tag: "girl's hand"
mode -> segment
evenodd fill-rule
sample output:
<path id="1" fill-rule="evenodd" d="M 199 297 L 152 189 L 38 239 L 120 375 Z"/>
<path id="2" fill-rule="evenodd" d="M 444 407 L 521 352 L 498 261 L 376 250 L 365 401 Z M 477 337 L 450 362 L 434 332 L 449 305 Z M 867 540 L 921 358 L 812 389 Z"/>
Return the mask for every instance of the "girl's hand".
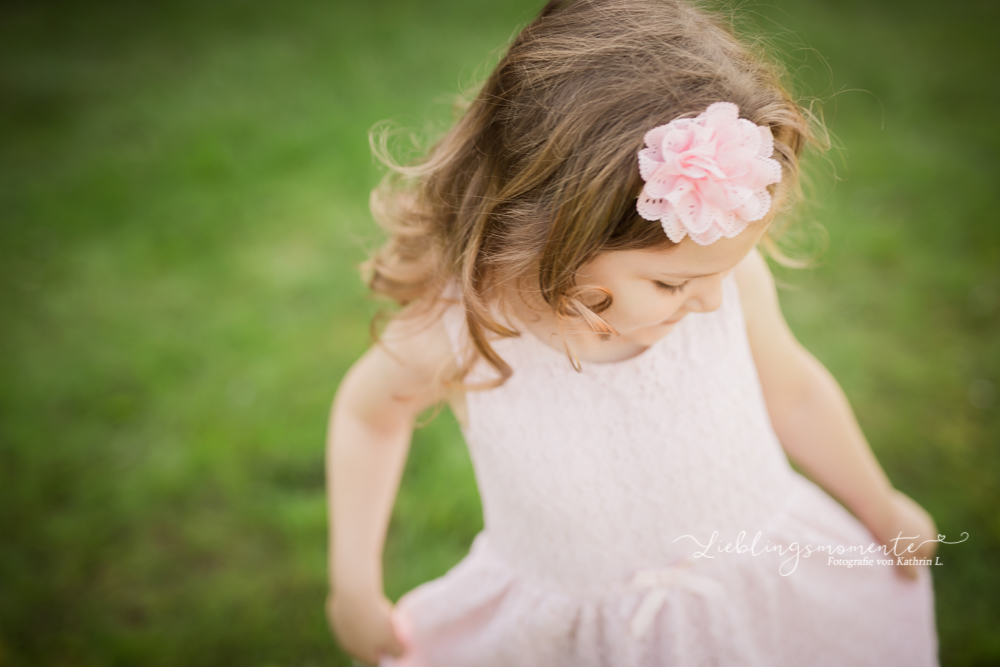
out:
<path id="1" fill-rule="evenodd" d="M 401 657 L 406 650 L 406 646 L 396 633 L 392 619 L 393 605 L 387 598 L 374 595 L 354 595 L 342 593 L 329 595 L 327 602 L 327 615 L 332 630 L 342 648 L 354 658 L 373 665 L 377 665 L 382 654 L 388 654 L 394 657 Z"/>
<path id="2" fill-rule="evenodd" d="M 913 580 L 917 578 L 921 565 L 905 563 L 912 559 L 928 559 L 933 557 L 937 548 L 937 530 L 934 520 L 926 510 L 906 494 L 894 489 L 893 494 L 894 518 L 885 534 L 875 536 L 888 548 L 887 552 L 894 560 L 895 566 L 901 575 Z M 904 563 L 900 564 L 900 557 Z"/>

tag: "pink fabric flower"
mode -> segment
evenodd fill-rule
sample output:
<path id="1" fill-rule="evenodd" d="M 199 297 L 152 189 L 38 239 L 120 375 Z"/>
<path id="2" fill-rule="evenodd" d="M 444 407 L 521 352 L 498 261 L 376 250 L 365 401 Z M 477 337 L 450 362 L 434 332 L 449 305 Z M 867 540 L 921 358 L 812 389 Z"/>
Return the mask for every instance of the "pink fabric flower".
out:
<path id="1" fill-rule="evenodd" d="M 695 118 L 677 119 L 649 131 L 645 136 L 646 147 L 638 152 L 640 174 L 646 183 L 638 199 L 637 210 L 645 220 L 659 220 L 669 238 L 678 244 L 686 234 L 700 245 L 710 244 L 722 237 L 732 238 L 745 229 L 749 222 L 764 218 L 771 206 L 771 197 L 765 186 L 780 182 L 782 175 L 781 165 L 770 157 L 773 152 L 773 138 L 770 129 L 740 118 L 737 105 L 729 102 L 716 102 Z"/>

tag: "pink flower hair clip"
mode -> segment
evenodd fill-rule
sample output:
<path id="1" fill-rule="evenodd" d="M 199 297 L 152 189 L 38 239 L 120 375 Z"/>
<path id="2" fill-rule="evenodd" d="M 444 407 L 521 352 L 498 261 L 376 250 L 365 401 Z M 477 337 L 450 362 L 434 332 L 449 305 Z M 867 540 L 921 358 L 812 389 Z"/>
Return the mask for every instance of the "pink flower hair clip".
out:
<path id="1" fill-rule="evenodd" d="M 766 186 L 780 182 L 782 175 L 781 165 L 773 157 L 773 137 L 769 128 L 739 117 L 738 105 L 728 102 L 716 102 L 695 118 L 677 119 L 648 131 L 645 136 L 646 147 L 638 152 L 640 173 L 645 183 L 637 203 L 637 211 L 645 220 L 660 221 L 668 237 L 678 244 L 687 234 L 699 245 L 708 245 L 723 237 L 732 238 L 745 229 L 749 222 L 762 219 L 770 209 L 772 201 Z"/>

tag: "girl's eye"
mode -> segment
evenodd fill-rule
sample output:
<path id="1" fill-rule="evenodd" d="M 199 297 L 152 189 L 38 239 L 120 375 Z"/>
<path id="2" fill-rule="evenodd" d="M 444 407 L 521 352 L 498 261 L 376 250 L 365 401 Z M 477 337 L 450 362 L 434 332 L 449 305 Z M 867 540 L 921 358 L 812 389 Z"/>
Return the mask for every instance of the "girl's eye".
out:
<path id="1" fill-rule="evenodd" d="M 680 285 L 668 285 L 663 283 L 659 281 L 654 281 L 658 288 L 662 289 L 671 293 L 675 293 L 682 290 L 688 281 L 686 281 Z"/>

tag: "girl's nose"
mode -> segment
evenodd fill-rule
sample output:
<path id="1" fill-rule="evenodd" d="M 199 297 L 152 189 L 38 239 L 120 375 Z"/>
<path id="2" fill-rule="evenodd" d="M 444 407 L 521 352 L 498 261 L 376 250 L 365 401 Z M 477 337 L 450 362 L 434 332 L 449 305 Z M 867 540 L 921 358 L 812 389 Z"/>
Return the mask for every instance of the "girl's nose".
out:
<path id="1" fill-rule="evenodd" d="M 697 290 L 693 292 L 687 301 L 684 306 L 688 310 L 694 312 L 709 312 L 717 310 L 721 306 L 722 300 L 722 274 L 717 275 L 704 278 L 702 283 Z"/>

